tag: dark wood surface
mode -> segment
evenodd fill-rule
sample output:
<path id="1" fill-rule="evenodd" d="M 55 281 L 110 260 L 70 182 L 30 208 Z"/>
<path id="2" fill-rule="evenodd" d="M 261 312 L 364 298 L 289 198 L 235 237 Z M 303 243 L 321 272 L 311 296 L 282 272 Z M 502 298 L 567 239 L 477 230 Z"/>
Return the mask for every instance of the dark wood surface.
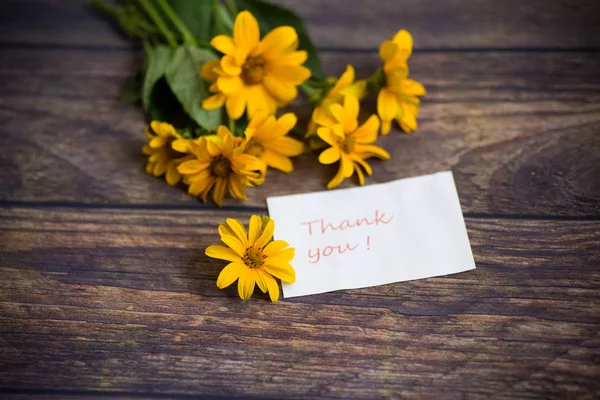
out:
<path id="1" fill-rule="evenodd" d="M 258 293 L 248 302 L 239 301 L 234 289 L 218 290 L 214 284 L 222 264 L 205 256 L 204 247 L 217 241 L 216 227 L 225 217 L 247 218 L 254 212 L 266 213 L 266 196 L 321 190 L 334 171 L 325 167 L 314 168 L 317 156 L 309 153 L 298 158 L 293 176 L 271 172 L 266 184 L 250 192 L 246 204 L 227 199 L 222 210 L 202 203 L 144 173 L 143 116 L 135 106 L 121 106 L 117 98 L 140 61 L 139 49 L 113 29 L 85 0 L 5 0 L 0 20 L 0 398 L 195 398 L 199 396 L 240 396 L 280 398 L 598 398 L 600 394 L 600 14 L 596 1 L 378 1 L 280 1 L 305 17 L 330 74 L 339 74 L 349 62 L 364 76 L 376 68 L 378 42 L 403 27 L 414 33 L 416 50 L 411 60 L 411 73 L 429 89 L 421 109 L 419 130 L 410 136 L 393 132 L 381 141 L 393 156 L 389 162 L 375 162 L 370 184 L 449 169 L 453 170 L 478 269 L 457 275 L 296 298 L 272 304 Z M 307 111 L 300 99 L 292 107 L 305 122 Z M 365 106 L 367 113 L 376 110 L 373 102 Z"/>

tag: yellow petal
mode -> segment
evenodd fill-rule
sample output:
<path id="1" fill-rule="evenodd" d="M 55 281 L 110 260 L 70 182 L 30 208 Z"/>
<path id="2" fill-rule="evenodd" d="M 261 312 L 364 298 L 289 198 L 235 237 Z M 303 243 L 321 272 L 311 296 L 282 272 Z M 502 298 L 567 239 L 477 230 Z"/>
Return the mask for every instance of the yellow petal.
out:
<path id="1" fill-rule="evenodd" d="M 215 81 L 218 77 L 218 74 L 213 70 L 220 65 L 220 60 L 218 59 L 214 59 L 216 60 L 210 60 L 204 63 L 201 68 L 201 75 L 203 79 L 211 81 Z"/>
<path id="2" fill-rule="evenodd" d="M 297 90 L 295 86 L 287 81 L 278 78 L 272 75 L 266 75 L 263 81 L 264 86 L 270 95 L 280 102 L 286 104 L 294 100 L 297 96 Z"/>
<path id="3" fill-rule="evenodd" d="M 273 254 L 269 256 L 268 257 L 265 262 L 271 264 L 285 263 L 289 262 L 294 258 L 295 254 L 295 249 L 290 247 L 283 249 L 278 252 Z"/>
<path id="4" fill-rule="evenodd" d="M 304 147 L 303 142 L 297 140 L 289 137 L 283 137 L 264 143 L 263 146 L 267 149 L 271 150 L 279 154 L 289 157 L 294 157 L 299 155 L 303 153 Z"/>
<path id="5" fill-rule="evenodd" d="M 225 74 L 233 76 L 235 75 L 239 75 L 242 71 L 241 65 L 239 65 L 236 61 L 235 57 L 230 55 L 225 55 L 221 60 L 220 66 Z"/>
<path id="6" fill-rule="evenodd" d="M 357 144 L 355 147 L 355 152 L 358 153 L 365 158 L 372 157 L 377 157 L 386 160 L 390 158 L 390 154 L 382 148 L 374 145 L 370 145 Z"/>
<path id="7" fill-rule="evenodd" d="M 354 172 L 354 165 L 348 155 L 342 153 L 341 158 L 341 169 L 342 167 L 344 177 L 347 178 L 351 177 Z"/>
<path id="8" fill-rule="evenodd" d="M 254 245 L 260 234 L 260 232 L 262 228 L 262 221 L 260 217 L 256 215 L 252 215 L 250 218 L 249 223 L 248 238 L 249 244 L 250 246 Z"/>
<path id="9" fill-rule="evenodd" d="M 244 188 L 240 180 L 240 177 L 234 174 L 229 175 L 229 186 L 228 186 L 233 197 L 244 201 L 248 200 L 244 192 Z"/>
<path id="10" fill-rule="evenodd" d="M 347 117 L 353 120 L 353 121 L 357 121 L 359 113 L 360 108 L 358 99 L 354 96 L 344 96 L 344 109 Z M 356 125 L 355 127 L 349 131 L 353 131 L 356 129 Z"/>
<path id="11" fill-rule="evenodd" d="M 227 224 L 230 228 L 232 230 L 243 245 L 244 247 L 248 247 L 249 246 L 248 239 L 245 228 L 241 222 L 236 219 L 232 218 L 227 218 L 226 221 Z"/>
<path id="12" fill-rule="evenodd" d="M 365 80 L 361 80 L 354 83 L 346 88 L 341 90 L 340 94 L 344 96 L 353 96 L 360 100 L 366 96 L 367 92 L 367 84 Z"/>
<path id="13" fill-rule="evenodd" d="M 279 263 L 275 265 L 269 264 L 264 264 L 261 268 L 273 276 L 276 277 L 285 282 L 292 283 L 296 281 L 296 275 L 295 271 L 292 266 L 288 263 Z"/>
<path id="14" fill-rule="evenodd" d="M 346 69 L 340 77 L 330 92 L 330 94 L 336 94 L 343 89 L 347 88 L 349 86 L 353 83 L 355 75 L 354 69 L 352 65 L 347 65 Z"/>
<path id="15" fill-rule="evenodd" d="M 330 127 L 338 123 L 334 116 L 331 113 L 329 109 L 332 103 L 330 102 L 323 102 L 322 104 L 314 109 L 312 116 L 312 121 L 316 124 L 326 127 Z"/>
<path id="16" fill-rule="evenodd" d="M 183 163 L 179 165 L 177 169 L 178 169 L 179 173 L 184 174 L 195 174 L 207 168 L 208 164 L 208 163 L 203 162 L 196 160 L 191 160 Z"/>
<path id="17" fill-rule="evenodd" d="M 274 29 L 265 36 L 260 43 L 260 47 L 258 52 L 265 60 L 278 60 L 281 56 L 282 52 L 289 49 L 298 39 L 297 33 L 293 27 L 289 26 L 281 26 Z"/>
<path id="18" fill-rule="evenodd" d="M 224 54 L 230 55 L 234 55 L 236 51 L 236 46 L 232 38 L 226 35 L 218 35 L 212 39 L 210 43 L 213 47 L 219 51 Z"/>
<path id="19" fill-rule="evenodd" d="M 238 76 L 220 76 L 217 81 L 217 84 L 220 91 L 226 95 L 234 94 L 240 92 L 243 86 L 243 80 Z"/>
<path id="20" fill-rule="evenodd" d="M 402 111 L 403 109 L 402 117 L 398 119 L 400 126 L 405 132 L 409 133 L 414 131 L 417 129 L 417 125 L 416 116 L 418 111 L 418 107 L 408 104 L 402 103 Z"/>
<path id="21" fill-rule="evenodd" d="M 165 173 L 167 165 L 167 160 L 163 158 L 161 158 L 161 159 L 154 163 L 153 175 L 156 177 L 161 176 Z"/>
<path id="22" fill-rule="evenodd" d="M 256 246 L 260 248 L 264 247 L 271 239 L 273 235 L 274 231 L 274 222 L 273 220 L 269 220 L 264 227 L 264 230 L 258 239 L 256 240 L 255 245 Z"/>
<path id="23" fill-rule="evenodd" d="M 283 155 L 277 153 L 269 149 L 265 149 L 262 155 L 262 158 L 269 167 L 277 169 L 283 172 L 289 173 L 293 171 L 293 164 L 291 160 L 287 157 Z"/>
<path id="24" fill-rule="evenodd" d="M 222 105 L 225 104 L 225 95 L 222 93 L 218 93 L 213 96 L 211 96 L 203 100 L 202 101 L 202 107 L 206 110 L 215 110 L 224 106 Z"/>
<path id="25" fill-rule="evenodd" d="M 244 245 L 242 243 L 239 239 L 233 236 L 225 235 L 221 237 L 221 240 L 235 252 L 239 257 L 243 257 L 245 255 L 247 247 Z"/>
<path id="26" fill-rule="evenodd" d="M 361 157 L 356 154 L 351 154 L 353 155 L 350 155 L 351 160 L 357 163 L 365 169 L 365 171 L 369 176 L 372 175 L 372 169 L 370 165 L 364 161 Z"/>
<path id="27" fill-rule="evenodd" d="M 252 52 L 259 43 L 260 35 L 258 23 L 249 11 L 242 11 L 236 17 L 233 30 L 233 37 L 235 45 L 248 53 Z"/>
<path id="28" fill-rule="evenodd" d="M 396 116 L 398 112 L 399 106 L 396 96 L 392 92 L 385 88 L 380 90 L 378 96 L 377 107 L 378 113 L 382 121 L 389 121 L 393 120 Z"/>
<path id="29" fill-rule="evenodd" d="M 348 133 L 353 132 L 356 128 L 358 124 L 357 118 L 352 116 L 351 112 L 353 112 L 352 105 L 350 109 L 347 109 L 339 104 L 333 104 L 330 108 L 330 112 L 334 115 L 336 119 L 343 128 L 343 132 Z M 345 97 L 349 99 L 353 99 L 357 102 L 356 98 L 349 96 Z"/>
<path id="30" fill-rule="evenodd" d="M 332 189 L 340 185 L 344 179 L 343 169 L 341 165 L 340 166 L 338 170 L 338 171 L 331 181 L 327 184 L 327 189 Z"/>
<path id="31" fill-rule="evenodd" d="M 205 253 L 208 257 L 230 261 L 240 261 L 241 259 L 239 255 L 235 251 L 230 248 L 219 245 L 212 245 L 206 248 Z"/>
<path id="32" fill-rule="evenodd" d="M 365 182 L 364 175 L 363 171 L 360 168 L 356 167 L 355 170 L 357 174 L 359 182 L 359 185 L 363 186 Z"/>
<path id="33" fill-rule="evenodd" d="M 399 31 L 394 37 L 393 42 L 398 45 L 398 48 L 405 53 L 405 57 L 407 58 L 411 55 L 413 46 L 413 39 L 410 33 L 403 29 Z"/>
<path id="34" fill-rule="evenodd" d="M 243 114 L 246 107 L 246 102 L 247 102 L 245 90 L 241 90 L 236 93 L 231 94 L 226 101 L 226 107 L 227 113 L 229 117 L 235 120 L 239 119 Z"/>
<path id="35" fill-rule="evenodd" d="M 398 45 L 391 40 L 387 40 L 389 41 L 384 41 L 381 45 L 379 49 L 379 54 L 381 58 L 384 63 L 390 60 L 394 57 L 398 50 Z"/>
<path id="36" fill-rule="evenodd" d="M 319 155 L 319 162 L 323 164 L 331 164 L 338 161 L 340 159 L 341 155 L 341 154 L 338 148 L 334 147 L 330 147 L 324 151 Z"/>
<path id="37" fill-rule="evenodd" d="M 402 94 L 409 96 L 424 96 L 426 93 L 426 91 L 422 84 L 414 80 L 410 79 L 405 79 L 402 83 Z"/>
<path id="38" fill-rule="evenodd" d="M 270 58 L 270 63 L 274 63 L 280 65 L 301 65 L 307 60 L 308 56 L 307 51 L 302 50 L 298 51 L 294 51 L 289 53 L 284 54 L 280 53 L 276 58 Z"/>
<path id="39" fill-rule="evenodd" d="M 166 144 L 167 140 L 168 139 L 162 136 L 156 136 L 149 142 L 149 146 L 154 149 L 162 147 Z"/>
<path id="40" fill-rule="evenodd" d="M 187 139 L 176 139 L 178 140 L 174 140 L 171 144 L 172 149 L 181 153 L 187 153 L 189 148 L 188 144 L 189 140 Z"/>
<path id="41" fill-rule="evenodd" d="M 287 247 L 289 247 L 289 245 L 286 241 L 280 240 L 274 240 L 264 247 L 263 252 L 263 253 L 267 255 L 267 256 L 274 255 L 280 251 Z"/>
<path id="42" fill-rule="evenodd" d="M 242 300 L 248 300 L 252 295 L 254 290 L 255 284 L 255 272 L 252 268 L 248 268 L 239 276 L 238 283 L 238 294 Z"/>
<path id="43" fill-rule="evenodd" d="M 250 119 L 254 119 L 259 114 L 274 114 L 276 110 L 276 102 L 266 90 L 263 85 L 254 85 L 246 87 L 247 105 L 247 111 Z"/>
<path id="44" fill-rule="evenodd" d="M 303 66 L 286 65 L 282 65 L 274 63 L 268 63 L 267 66 L 267 73 L 273 75 L 279 79 L 285 81 L 294 85 L 299 85 L 311 77 L 311 71 L 307 68 Z"/>
<path id="45" fill-rule="evenodd" d="M 216 183 L 213 191 L 213 195 L 212 197 L 215 204 L 220 207 L 222 204 L 223 199 L 225 195 L 227 184 L 225 179 L 221 178 L 220 178 L 216 180 Z"/>
<path id="46" fill-rule="evenodd" d="M 297 116 L 293 113 L 286 113 L 280 117 L 276 120 L 275 129 L 273 129 L 275 135 L 285 135 L 295 126 L 297 122 Z"/>
<path id="47" fill-rule="evenodd" d="M 338 143 L 336 137 L 334 137 L 331 129 L 329 128 L 322 127 L 317 129 L 317 133 L 320 138 L 324 141 L 331 146 L 337 147 Z"/>
<path id="48" fill-rule="evenodd" d="M 173 186 L 177 184 L 180 181 L 181 177 L 177 170 L 177 166 L 178 165 L 173 162 L 172 162 L 167 166 L 166 173 L 166 180 L 167 184 Z"/>
<path id="49" fill-rule="evenodd" d="M 263 280 L 266 284 L 267 288 L 270 298 L 272 302 L 278 301 L 280 292 L 279 287 L 276 280 L 272 276 L 266 272 L 262 270 L 258 270 L 257 273 L 262 276 Z"/>
<path id="50" fill-rule="evenodd" d="M 142 153 L 146 155 L 151 155 L 153 153 L 153 149 L 148 145 L 147 144 L 142 147 Z"/>
<path id="51" fill-rule="evenodd" d="M 391 128 L 391 121 L 386 120 L 382 120 L 381 123 L 381 133 L 382 135 L 386 135 L 390 132 Z"/>
<path id="52" fill-rule="evenodd" d="M 247 272 L 248 268 L 246 265 L 241 262 L 232 262 L 225 267 L 221 272 L 218 277 L 217 282 L 217 287 L 221 289 L 229 286 L 236 281 L 239 277 Z"/>
<path id="53" fill-rule="evenodd" d="M 265 276 L 269 276 L 268 274 L 262 271 L 257 269 L 258 270 L 255 270 L 256 283 L 259 287 L 262 292 L 265 293 L 268 291 L 268 286 L 266 281 Z"/>
<path id="54" fill-rule="evenodd" d="M 380 123 L 379 119 L 376 115 L 373 115 L 351 135 L 356 139 L 357 143 L 368 144 L 373 143 L 377 139 Z"/>

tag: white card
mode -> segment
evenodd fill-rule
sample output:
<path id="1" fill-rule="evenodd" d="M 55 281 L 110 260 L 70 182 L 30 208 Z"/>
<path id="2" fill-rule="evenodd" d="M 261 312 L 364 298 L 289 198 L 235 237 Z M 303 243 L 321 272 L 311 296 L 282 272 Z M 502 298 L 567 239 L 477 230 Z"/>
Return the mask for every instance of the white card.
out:
<path id="1" fill-rule="evenodd" d="M 433 174 L 363 187 L 267 198 L 270 217 L 275 221 L 275 238 L 287 241 L 296 251 L 292 264 L 296 271 L 296 283 L 283 285 L 284 297 L 288 298 L 345 289 L 360 288 L 456 273 L 474 269 L 475 265 L 453 177 L 451 172 L 442 172 Z"/>

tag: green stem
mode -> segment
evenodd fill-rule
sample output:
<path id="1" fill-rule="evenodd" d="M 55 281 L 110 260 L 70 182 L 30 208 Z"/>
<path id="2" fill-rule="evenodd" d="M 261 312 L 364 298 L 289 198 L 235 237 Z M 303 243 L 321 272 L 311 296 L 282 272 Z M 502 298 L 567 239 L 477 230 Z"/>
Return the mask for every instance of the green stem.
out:
<path id="1" fill-rule="evenodd" d="M 166 0 L 155 0 L 162 9 L 162 10 L 181 34 L 185 43 L 195 46 L 198 45 L 195 38 L 190 32 L 170 5 Z"/>
<path id="2" fill-rule="evenodd" d="M 174 48 L 178 47 L 178 43 L 174 35 L 165 23 L 160 15 L 154 7 L 149 0 L 139 0 L 140 4 L 144 10 L 157 27 L 161 33 L 165 38 L 171 47 Z"/>
<path id="3" fill-rule="evenodd" d="M 380 67 L 366 80 L 367 84 L 367 90 L 370 92 L 378 92 L 385 84 L 385 76 L 383 71 Z"/>
<path id="4" fill-rule="evenodd" d="M 235 130 L 235 124 L 236 126 L 235 120 L 230 118 L 229 121 L 229 129 L 233 136 L 237 136 Z"/>
<path id="5" fill-rule="evenodd" d="M 215 22 L 216 27 L 219 34 L 225 34 L 226 32 L 220 15 L 219 8 L 219 0 L 213 0 L 212 3 L 213 15 Z"/>
<path id="6" fill-rule="evenodd" d="M 105 1 L 99 0 L 92 0 L 92 4 L 97 7 L 97 8 L 110 15 L 113 17 L 117 18 L 119 13 L 119 9 L 118 8 L 104 2 Z"/>
<path id="7" fill-rule="evenodd" d="M 226 4 L 228 8 L 231 15 L 235 18 L 239 11 L 236 4 L 234 0 L 226 0 Z"/>

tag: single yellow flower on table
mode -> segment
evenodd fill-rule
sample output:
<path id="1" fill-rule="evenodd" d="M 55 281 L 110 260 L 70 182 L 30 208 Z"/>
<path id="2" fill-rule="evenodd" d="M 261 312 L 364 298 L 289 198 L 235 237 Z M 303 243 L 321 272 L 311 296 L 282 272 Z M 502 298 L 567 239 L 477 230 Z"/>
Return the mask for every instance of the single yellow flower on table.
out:
<path id="1" fill-rule="evenodd" d="M 146 168 L 146 172 L 157 177 L 165 175 L 166 181 L 169 185 L 176 185 L 181 179 L 181 175 L 177 169 L 178 165 L 185 161 L 190 159 L 185 150 L 189 141 L 180 136 L 172 125 L 164 122 L 152 121 L 149 130 L 146 126 L 145 134 L 149 141 L 142 149 L 142 153 L 149 156 Z M 173 143 L 177 147 L 180 151 L 173 148 Z"/>
<path id="2" fill-rule="evenodd" d="M 268 292 L 272 301 L 277 301 L 279 297 L 279 287 L 276 278 L 289 283 L 295 282 L 296 277 L 294 268 L 289 264 L 294 257 L 294 249 L 289 247 L 288 243 L 282 240 L 271 241 L 274 231 L 274 221 L 265 216 L 261 217 L 254 215 L 250 217 L 248 233 L 239 220 L 229 218 L 219 226 L 219 232 L 221 239 L 228 247 L 217 245 L 211 245 L 204 251 L 208 257 L 231 261 L 221 272 L 217 280 L 217 287 L 222 289 L 238 281 L 238 292 L 241 300 L 249 300 L 257 284 L 263 293 Z"/>
<path id="3" fill-rule="evenodd" d="M 323 114 L 329 114 L 329 109 L 332 104 L 343 104 L 343 100 L 345 96 L 352 96 L 359 100 L 363 99 L 366 95 L 366 81 L 361 80 L 354 82 L 355 76 L 355 72 L 352 65 L 347 65 L 345 72 L 337 80 L 334 85 L 329 91 L 320 103 L 319 105 L 314 108 L 311 121 L 310 120 L 306 137 L 313 135 L 316 131 L 318 126 L 316 120 L 324 118 Z"/>
<path id="4" fill-rule="evenodd" d="M 380 123 L 377 115 L 372 115 L 363 125 L 358 126 L 359 103 L 355 96 L 345 96 L 344 105 L 334 104 L 330 107 L 331 115 L 324 115 L 315 122 L 323 126 L 317 129 L 317 135 L 330 146 L 319 155 L 319 161 L 323 164 L 330 164 L 340 161 L 339 171 L 328 184 L 326 188 L 331 189 L 341 184 L 344 179 L 352 176 L 355 171 L 358 176 L 360 185 L 364 185 L 364 174 L 361 167 L 368 175 L 372 175 L 372 169 L 365 159 L 371 157 L 376 157 L 386 160 L 390 158 L 389 153 L 382 148 L 372 144 L 377 139 Z"/>
<path id="5" fill-rule="evenodd" d="M 288 173 L 293 171 L 293 165 L 290 158 L 302 154 L 304 147 L 303 143 L 286 135 L 295 126 L 297 119 L 293 113 L 286 113 L 277 119 L 272 115 L 268 115 L 262 112 L 260 112 L 251 119 L 245 133 L 246 141 L 246 146 L 245 153 L 255 156 L 261 160 L 265 165 L 282 171 Z"/>
<path id="6" fill-rule="evenodd" d="M 189 185 L 188 194 L 195 196 L 200 196 L 205 203 L 208 194 L 214 185 L 212 199 L 220 207 L 227 190 L 233 197 L 243 200 L 247 200 L 244 190 L 245 187 L 253 187 L 260 184 L 264 181 L 264 175 L 260 172 L 263 168 L 262 162 L 257 158 L 248 154 L 244 154 L 244 143 L 236 144 L 233 136 L 225 126 L 219 126 L 217 136 L 209 139 L 202 137 L 188 144 L 188 151 L 194 158 L 178 165 L 178 172 L 185 177 L 184 181 Z"/>
<path id="7" fill-rule="evenodd" d="M 222 34 L 211 39 L 211 45 L 225 55 L 219 60 L 209 61 L 203 65 L 201 75 L 206 79 L 214 82 L 209 89 L 214 95 L 204 100 L 202 104 L 203 108 L 210 110 L 220 108 L 225 104 L 228 116 L 233 119 L 239 119 L 246 109 L 250 119 L 260 110 L 273 115 L 277 108 L 286 105 L 297 97 L 297 87 L 312 76 L 310 70 L 302 65 L 307 59 L 307 51 L 296 51 L 298 44 L 298 35 L 294 28 L 289 26 L 278 27 L 269 33 L 261 40 L 258 23 L 249 11 L 242 11 L 236 17 L 233 30 L 233 37 Z"/>
<path id="8" fill-rule="evenodd" d="M 408 78 L 408 70 L 407 61 L 412 52 L 412 36 L 406 30 L 400 30 L 392 39 L 382 43 L 379 51 L 383 64 L 383 71 L 385 75 L 385 86 L 379 91 L 377 104 L 378 112 L 381 119 L 381 134 L 386 135 L 391 129 L 391 122 L 395 119 L 403 130 L 408 133 L 417 129 L 417 118 L 420 102 L 419 97 L 426 94 L 425 88 L 418 82 Z"/>

